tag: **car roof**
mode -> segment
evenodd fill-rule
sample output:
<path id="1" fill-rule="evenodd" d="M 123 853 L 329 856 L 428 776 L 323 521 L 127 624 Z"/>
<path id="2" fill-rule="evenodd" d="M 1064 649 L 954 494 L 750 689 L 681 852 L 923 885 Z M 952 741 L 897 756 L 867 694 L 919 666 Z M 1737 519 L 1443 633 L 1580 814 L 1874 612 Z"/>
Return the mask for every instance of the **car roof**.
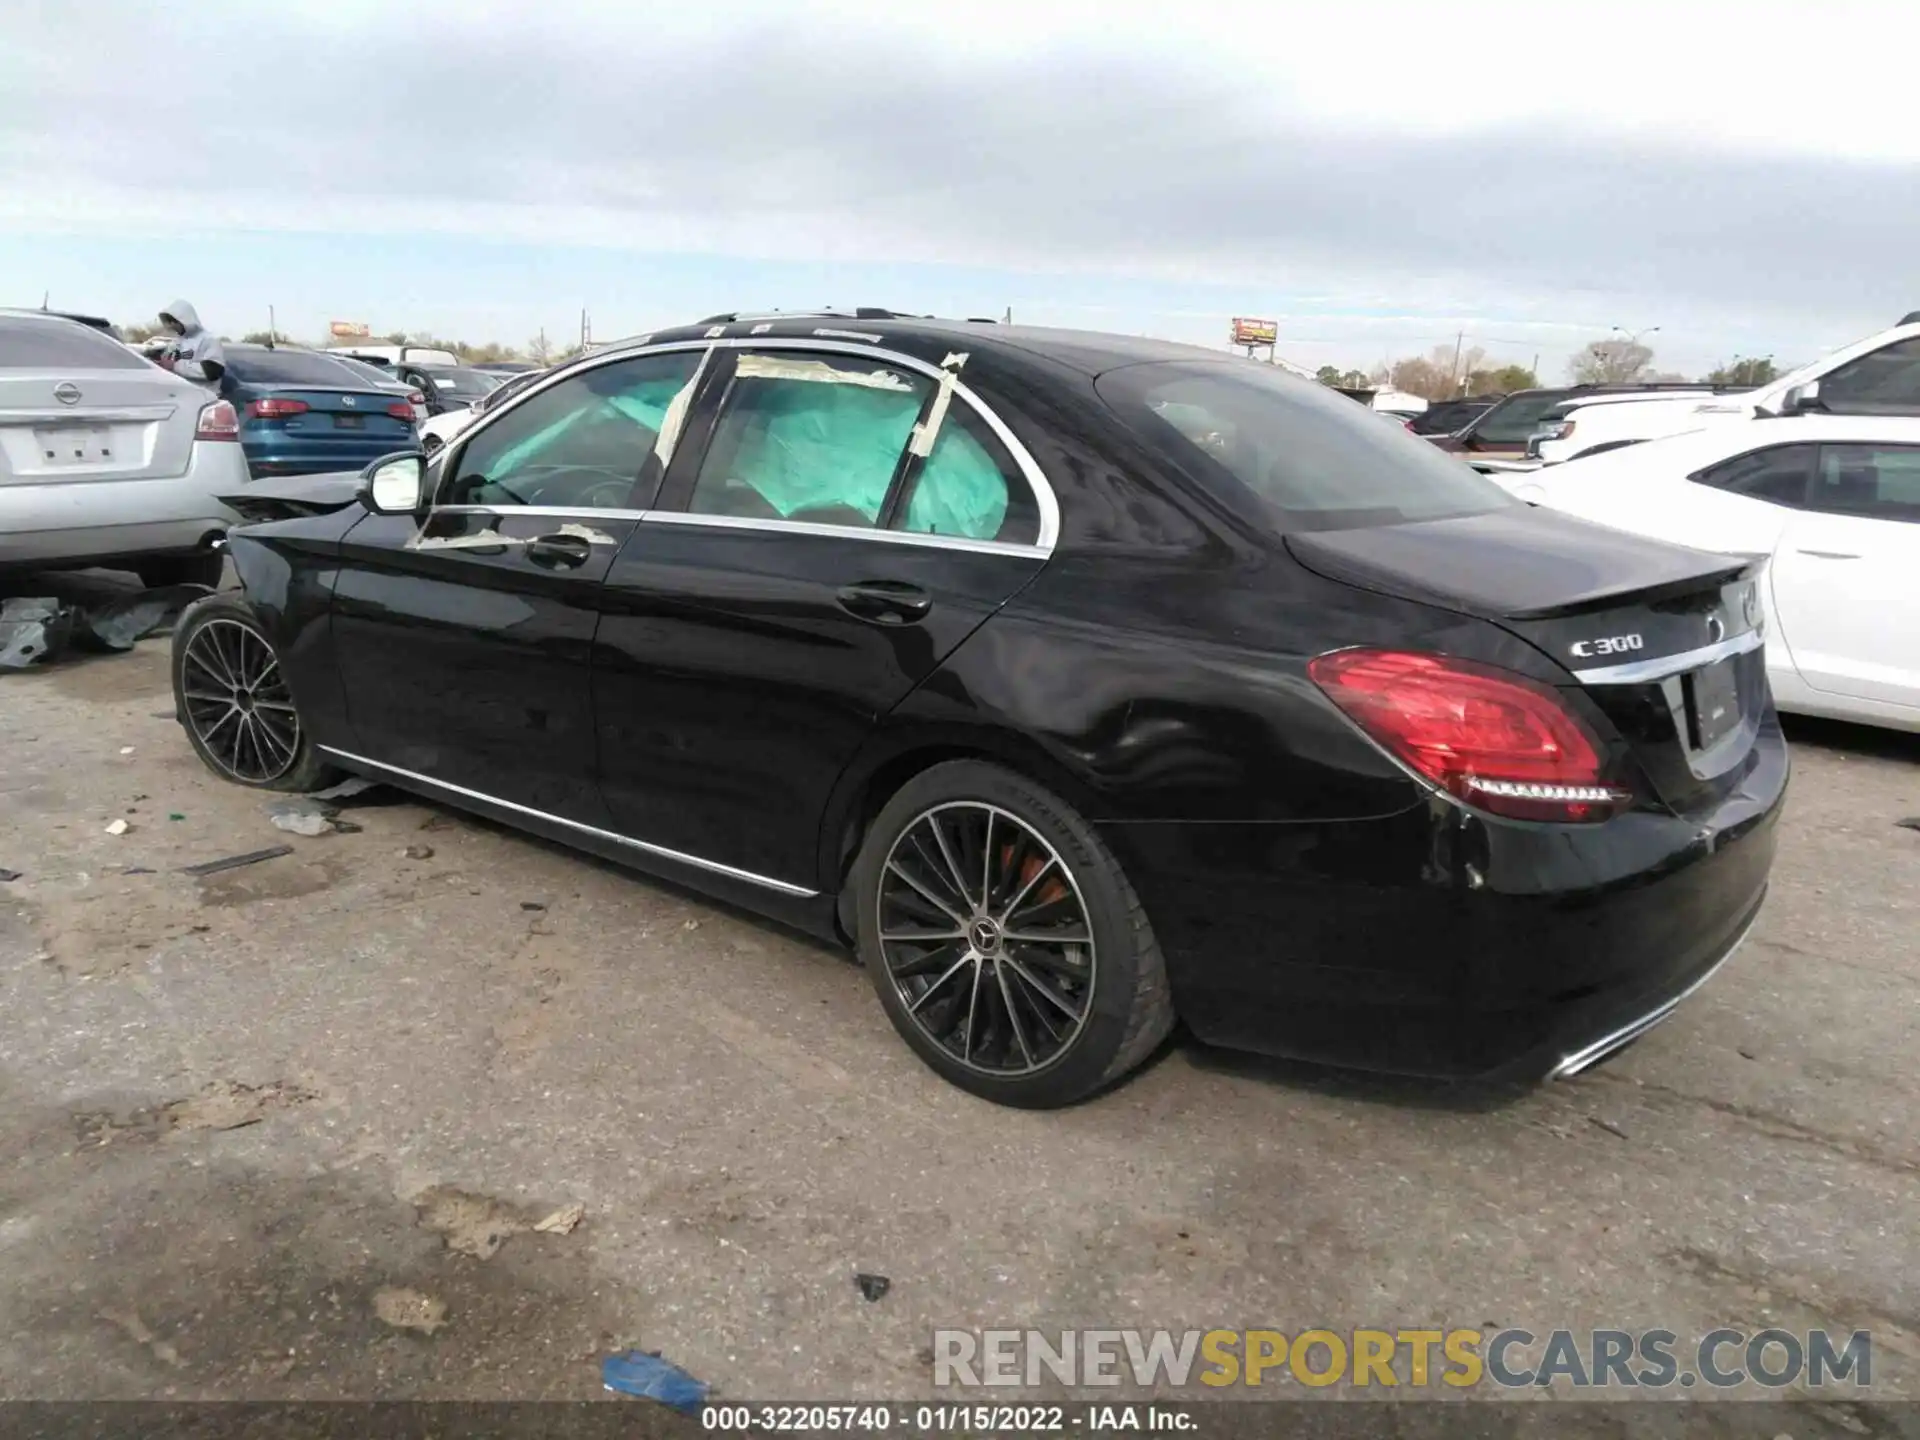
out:
<path id="1" fill-rule="evenodd" d="M 703 339 L 807 339 L 872 344 L 877 349 L 892 349 L 937 363 L 956 350 L 1016 352 L 1040 357 L 1090 377 L 1122 366 L 1159 361 L 1220 361 L 1256 364 L 1233 352 L 1149 338 L 1056 328 L 1002 324 L 988 320 L 957 320 L 867 312 L 720 316 L 694 324 L 671 327 L 617 341 L 592 352 L 594 357 L 645 345 Z"/>

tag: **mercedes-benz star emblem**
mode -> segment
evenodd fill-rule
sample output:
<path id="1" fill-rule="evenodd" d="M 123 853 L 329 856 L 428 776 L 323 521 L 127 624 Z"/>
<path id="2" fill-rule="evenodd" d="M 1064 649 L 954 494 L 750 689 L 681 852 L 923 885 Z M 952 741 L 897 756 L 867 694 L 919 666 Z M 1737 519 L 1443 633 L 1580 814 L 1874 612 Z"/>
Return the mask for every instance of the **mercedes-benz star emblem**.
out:
<path id="1" fill-rule="evenodd" d="M 67 405 L 74 405 L 79 403 L 83 397 L 81 391 L 77 385 L 70 381 L 63 381 L 56 385 L 53 392 L 55 398 L 61 403 Z"/>

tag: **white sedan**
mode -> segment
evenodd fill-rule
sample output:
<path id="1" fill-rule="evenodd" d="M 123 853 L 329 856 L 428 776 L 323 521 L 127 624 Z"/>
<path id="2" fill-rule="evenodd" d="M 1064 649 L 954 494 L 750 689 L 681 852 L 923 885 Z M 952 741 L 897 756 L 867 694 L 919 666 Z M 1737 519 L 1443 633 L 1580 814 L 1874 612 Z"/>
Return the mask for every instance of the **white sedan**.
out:
<path id="1" fill-rule="evenodd" d="M 1523 499 L 1624 530 L 1712 551 L 1771 556 L 1763 592 L 1769 618 L 1768 669 L 1778 708 L 1920 732 L 1920 418 L 1802 415 L 1723 426 L 1632 446 L 1535 472 L 1494 477 Z"/>

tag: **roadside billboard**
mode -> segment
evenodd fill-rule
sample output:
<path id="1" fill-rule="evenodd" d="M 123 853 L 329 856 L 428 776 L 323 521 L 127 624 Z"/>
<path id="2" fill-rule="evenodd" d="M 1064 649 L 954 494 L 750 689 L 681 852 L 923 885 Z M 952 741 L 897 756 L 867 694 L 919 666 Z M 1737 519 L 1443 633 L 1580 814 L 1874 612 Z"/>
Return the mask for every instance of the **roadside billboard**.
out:
<path id="1" fill-rule="evenodd" d="M 1242 317 L 1235 317 L 1232 322 L 1233 344 L 1241 346 L 1272 345 L 1277 342 L 1278 330 L 1277 321 Z"/>
<path id="2" fill-rule="evenodd" d="M 366 339 L 371 337 L 370 323 L 336 320 L 330 323 L 329 331 L 332 337 L 338 339 Z"/>

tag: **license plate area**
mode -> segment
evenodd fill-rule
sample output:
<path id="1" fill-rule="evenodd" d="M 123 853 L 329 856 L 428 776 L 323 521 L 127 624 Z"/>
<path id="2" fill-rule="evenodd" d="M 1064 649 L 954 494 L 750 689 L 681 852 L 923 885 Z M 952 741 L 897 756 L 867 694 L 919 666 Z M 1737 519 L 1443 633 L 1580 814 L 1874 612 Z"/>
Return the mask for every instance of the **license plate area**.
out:
<path id="1" fill-rule="evenodd" d="M 335 429 L 364 429 L 364 417 L 357 414 L 337 414 L 333 417 Z"/>
<path id="2" fill-rule="evenodd" d="M 112 427 L 100 426 L 64 425 L 35 429 L 34 438 L 38 457 L 47 467 L 82 466 L 111 462 L 115 459 L 116 439 Z"/>
<path id="3" fill-rule="evenodd" d="M 1700 668 L 1683 677 L 1690 746 L 1695 751 L 1708 750 L 1739 727 L 1741 720 L 1739 685 L 1735 659 L 1729 658 Z"/>

